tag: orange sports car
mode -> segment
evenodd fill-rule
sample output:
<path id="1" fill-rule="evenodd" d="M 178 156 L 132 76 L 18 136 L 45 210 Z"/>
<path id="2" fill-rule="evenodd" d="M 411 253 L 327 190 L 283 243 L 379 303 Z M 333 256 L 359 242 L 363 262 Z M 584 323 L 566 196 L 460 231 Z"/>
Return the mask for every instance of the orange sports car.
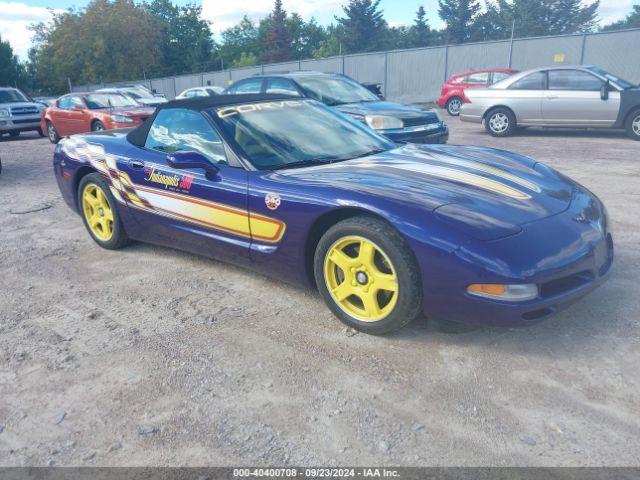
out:
<path id="1" fill-rule="evenodd" d="M 42 112 L 41 127 L 51 142 L 56 143 L 63 137 L 75 134 L 96 131 L 134 127 L 139 125 L 148 117 L 152 115 L 154 109 L 142 106 L 133 99 L 117 93 L 75 93 L 66 95 L 57 99 L 54 105 L 49 107 Z"/>

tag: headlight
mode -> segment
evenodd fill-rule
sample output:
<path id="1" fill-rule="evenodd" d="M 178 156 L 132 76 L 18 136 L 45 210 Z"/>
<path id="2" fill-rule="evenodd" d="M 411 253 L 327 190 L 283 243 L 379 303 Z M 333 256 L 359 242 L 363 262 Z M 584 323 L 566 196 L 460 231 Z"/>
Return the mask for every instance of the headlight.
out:
<path id="1" fill-rule="evenodd" d="M 507 301 L 523 301 L 535 299 L 538 295 L 538 286 L 535 284 L 474 284 L 467 286 L 467 292 L 473 295 L 488 298 Z"/>
<path id="2" fill-rule="evenodd" d="M 367 124 L 372 128 L 376 130 L 399 129 L 403 128 L 403 124 L 402 120 L 394 117 L 375 115 L 366 115 L 365 118 Z"/>
<path id="3" fill-rule="evenodd" d="M 353 114 L 347 113 L 346 115 L 350 118 L 356 121 L 365 123 L 365 117 L 362 115 Z"/>
<path id="4" fill-rule="evenodd" d="M 0 109 L 0 118 L 10 117 L 10 113 L 9 110 L 5 109 Z"/>
<path id="5" fill-rule="evenodd" d="M 117 123 L 132 123 L 133 119 L 127 116 L 121 115 L 116 115 L 118 114 L 114 115 L 111 115 L 112 120 Z"/>

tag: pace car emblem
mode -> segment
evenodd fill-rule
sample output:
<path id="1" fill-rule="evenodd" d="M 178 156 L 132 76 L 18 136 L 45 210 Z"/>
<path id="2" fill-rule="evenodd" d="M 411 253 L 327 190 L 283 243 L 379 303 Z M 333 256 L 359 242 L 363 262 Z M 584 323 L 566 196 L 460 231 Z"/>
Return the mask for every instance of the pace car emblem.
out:
<path id="1" fill-rule="evenodd" d="M 275 210 L 279 207 L 281 203 L 281 199 L 279 195 L 275 193 L 270 192 L 265 195 L 265 203 L 267 207 L 271 210 Z"/>
<path id="2" fill-rule="evenodd" d="M 156 170 L 155 166 L 149 168 L 145 168 L 145 180 L 154 183 L 163 184 L 165 189 L 174 188 L 180 189 L 188 191 L 191 187 L 193 179 L 192 175 L 179 175 L 166 173 Z"/>

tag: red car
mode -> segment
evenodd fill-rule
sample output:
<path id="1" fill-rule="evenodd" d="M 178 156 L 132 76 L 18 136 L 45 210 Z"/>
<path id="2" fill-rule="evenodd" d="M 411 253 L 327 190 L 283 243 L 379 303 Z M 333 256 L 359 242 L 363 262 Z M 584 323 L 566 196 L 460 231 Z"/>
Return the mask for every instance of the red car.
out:
<path id="1" fill-rule="evenodd" d="M 139 125 L 154 112 L 153 108 L 145 107 L 126 96 L 114 93 L 74 93 L 63 96 L 56 100 L 55 104 L 43 111 L 41 119 L 41 128 L 51 142 L 57 143 L 62 137 L 85 132 L 134 127 Z"/>
<path id="2" fill-rule="evenodd" d="M 510 69 L 492 69 L 490 70 L 475 70 L 452 75 L 450 79 L 443 84 L 441 95 L 438 101 L 439 106 L 446 109 L 450 115 L 455 116 L 459 115 L 460 108 L 465 101 L 464 89 L 478 87 L 486 87 L 506 78 L 518 71 Z"/>

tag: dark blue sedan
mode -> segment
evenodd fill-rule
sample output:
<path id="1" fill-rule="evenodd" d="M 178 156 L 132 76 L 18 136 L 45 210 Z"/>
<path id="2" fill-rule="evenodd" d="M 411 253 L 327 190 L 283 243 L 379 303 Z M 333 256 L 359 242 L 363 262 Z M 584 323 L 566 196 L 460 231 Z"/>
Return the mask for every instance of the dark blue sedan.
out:
<path id="1" fill-rule="evenodd" d="M 317 72 L 293 72 L 285 74 L 269 74 L 255 76 L 238 81 L 228 88 L 226 92 L 230 94 L 264 93 L 269 94 L 281 94 L 314 99 L 334 108 L 365 124 L 395 142 L 429 144 L 446 143 L 449 136 L 448 127 L 435 110 L 421 108 L 417 106 L 384 101 L 362 85 L 341 74 L 329 74 Z"/>
<path id="2" fill-rule="evenodd" d="M 594 194 L 549 167 L 517 154 L 488 148 L 439 145 L 396 145 L 369 128 L 316 101 L 264 95 L 222 96 L 165 103 L 141 126 L 131 131 L 108 131 L 64 138 L 54 153 L 54 171 L 64 199 L 80 215 L 91 237 L 103 248 L 118 249 L 135 240 L 173 247 L 235 263 L 295 284 L 317 287 L 330 309 L 346 324 L 374 335 L 400 328 L 421 314 L 486 325 L 523 326 L 541 321 L 588 293 L 608 277 L 613 257 L 613 242 L 605 207 Z"/>

